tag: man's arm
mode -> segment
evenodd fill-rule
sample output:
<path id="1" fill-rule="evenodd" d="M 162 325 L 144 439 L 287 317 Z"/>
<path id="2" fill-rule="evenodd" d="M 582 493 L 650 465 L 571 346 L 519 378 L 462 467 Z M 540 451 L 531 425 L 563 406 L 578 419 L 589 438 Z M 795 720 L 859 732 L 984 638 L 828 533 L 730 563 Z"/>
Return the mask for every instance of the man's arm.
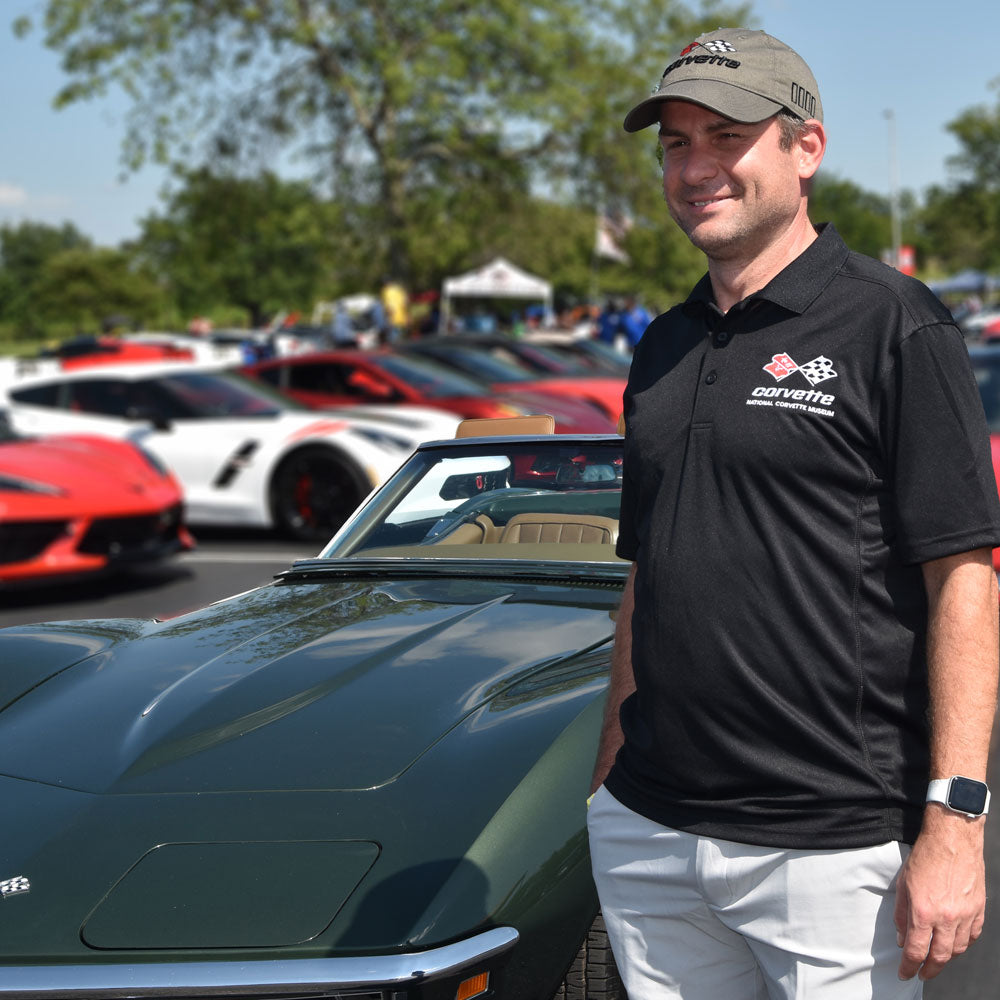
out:
<path id="1" fill-rule="evenodd" d="M 633 562 L 624 590 L 615 625 L 615 632 L 610 679 L 598 752 L 590 793 L 595 792 L 601 785 L 613 766 L 617 752 L 624 740 L 620 724 L 619 711 L 622 703 L 635 689 L 631 658 L 631 625 L 634 606 L 634 585 L 636 568 Z"/>
<path id="2" fill-rule="evenodd" d="M 998 591 L 989 548 L 927 562 L 923 567 L 928 599 L 928 664 L 931 740 L 931 778 L 945 778 L 958 774 L 985 781 L 992 726 L 996 708 L 998 673 Z M 972 819 L 931 802 L 926 806 L 922 829 L 899 876 L 895 920 L 903 955 L 899 971 L 901 979 L 934 977 L 953 956 L 960 954 L 982 933 L 985 907 L 985 873 L 983 853 L 985 817 Z"/>

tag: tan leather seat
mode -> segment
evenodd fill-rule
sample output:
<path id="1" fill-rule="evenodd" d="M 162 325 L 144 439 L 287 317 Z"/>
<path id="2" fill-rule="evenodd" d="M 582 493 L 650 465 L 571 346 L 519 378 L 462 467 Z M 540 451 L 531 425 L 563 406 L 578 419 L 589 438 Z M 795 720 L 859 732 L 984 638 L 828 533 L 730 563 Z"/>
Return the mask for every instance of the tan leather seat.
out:
<path id="1" fill-rule="evenodd" d="M 499 530 L 488 516 L 480 514 L 471 522 L 467 522 L 460 525 L 453 531 L 434 542 L 437 545 L 460 544 L 478 544 L 497 541 Z"/>
<path id="2" fill-rule="evenodd" d="M 515 515 L 503 528 L 499 539 L 500 543 L 560 543 L 583 544 L 613 544 L 617 541 L 618 523 L 616 519 L 595 515 L 584 515 L 528 513 Z"/>

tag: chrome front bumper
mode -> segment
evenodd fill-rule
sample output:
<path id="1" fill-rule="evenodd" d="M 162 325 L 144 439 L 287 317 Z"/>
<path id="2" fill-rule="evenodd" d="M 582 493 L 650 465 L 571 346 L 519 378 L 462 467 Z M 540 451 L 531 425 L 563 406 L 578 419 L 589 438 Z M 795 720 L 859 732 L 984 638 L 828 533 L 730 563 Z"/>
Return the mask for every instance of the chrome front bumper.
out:
<path id="1" fill-rule="evenodd" d="M 466 968 L 471 971 L 510 950 L 520 937 L 515 929 L 501 926 L 462 941 L 421 952 L 361 957 L 241 961 L 116 964 L 0 966 L 0 999 L 5 1000 L 109 1000 L 113 998 L 224 998 L 300 996 L 307 993 L 319 998 L 354 992 L 359 994 L 398 991 L 461 974 Z"/>

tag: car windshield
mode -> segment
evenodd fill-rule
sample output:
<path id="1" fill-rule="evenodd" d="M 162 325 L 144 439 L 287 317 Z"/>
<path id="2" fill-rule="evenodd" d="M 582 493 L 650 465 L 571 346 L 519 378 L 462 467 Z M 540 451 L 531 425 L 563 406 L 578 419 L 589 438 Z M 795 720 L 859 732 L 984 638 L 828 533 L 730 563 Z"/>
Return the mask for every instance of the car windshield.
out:
<path id="1" fill-rule="evenodd" d="M 456 443 L 419 450 L 363 509 L 345 526 L 322 554 L 322 558 L 491 559 L 621 562 L 615 554 L 621 491 L 622 440 L 568 442 L 555 435 L 551 440 Z"/>
<path id="2" fill-rule="evenodd" d="M 293 404 L 260 385 L 234 373 L 206 372 L 185 372 L 160 377 L 157 381 L 158 386 L 171 399 L 173 415 L 187 418 L 250 417 L 273 416 L 285 409 L 297 408 Z"/>
<path id="3" fill-rule="evenodd" d="M 378 356 L 377 363 L 391 374 L 411 385 L 428 398 L 439 398 L 451 396 L 483 396 L 487 394 L 485 389 L 478 384 L 429 359 L 387 354 Z"/>

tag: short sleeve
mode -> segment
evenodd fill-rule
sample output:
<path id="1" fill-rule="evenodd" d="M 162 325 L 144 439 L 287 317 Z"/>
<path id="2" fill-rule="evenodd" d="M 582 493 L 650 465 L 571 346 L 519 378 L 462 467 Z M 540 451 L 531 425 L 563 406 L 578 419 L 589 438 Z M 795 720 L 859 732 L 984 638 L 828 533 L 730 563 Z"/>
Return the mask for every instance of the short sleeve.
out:
<path id="1" fill-rule="evenodd" d="M 985 417 L 965 343 L 956 327 L 937 324 L 920 328 L 900 343 L 883 384 L 881 424 L 890 485 L 895 501 L 895 541 L 900 558 L 907 563 L 919 563 L 975 549 L 1000 546 L 1000 508 Z"/>

